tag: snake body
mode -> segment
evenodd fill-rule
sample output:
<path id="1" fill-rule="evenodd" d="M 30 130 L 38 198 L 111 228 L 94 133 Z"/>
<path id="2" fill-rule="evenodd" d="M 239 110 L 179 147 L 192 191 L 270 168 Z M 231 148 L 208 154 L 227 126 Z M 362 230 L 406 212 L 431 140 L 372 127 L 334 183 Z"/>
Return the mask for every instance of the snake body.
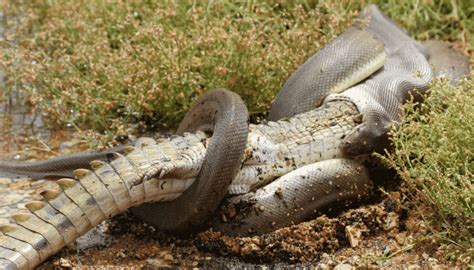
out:
<path id="1" fill-rule="evenodd" d="M 0 227 L 0 266 L 6 269 L 31 269 L 105 219 L 133 207 L 136 214 L 151 224 L 170 231 L 186 232 L 202 225 L 217 206 L 228 189 L 232 194 L 247 193 L 230 199 L 230 204 L 246 206 L 229 222 L 217 224 L 215 228 L 233 234 L 249 234 L 266 232 L 277 227 L 299 222 L 331 204 L 361 198 L 370 194 L 372 185 L 365 168 L 358 162 L 345 158 L 349 155 L 367 153 L 380 146 L 390 123 L 400 118 L 400 106 L 406 99 L 410 90 L 425 91 L 433 73 L 426 59 L 427 51 L 419 44 L 410 38 L 373 5 L 361 13 L 370 22 L 350 29 L 330 44 L 329 49 L 320 51 L 292 75 L 272 108 L 271 118 L 280 120 L 258 125 L 247 125 L 247 111 L 238 97 L 227 91 L 216 91 L 204 96 L 188 114 L 178 132 L 191 131 L 169 139 L 159 141 L 149 140 L 136 147 L 124 147 L 121 153 L 110 153 L 106 155 L 108 161 L 91 161 L 92 170 L 79 169 L 74 171 L 75 179 L 61 179 L 57 181 L 63 191 L 43 191 L 44 200 L 26 204 L 29 214 L 18 214 L 13 217 L 17 224 Z M 336 69 L 346 57 L 351 65 L 345 69 Z M 354 55 L 343 45 L 352 41 Z M 339 45 L 345 48 L 340 57 L 335 57 Z M 358 46 L 359 42 L 367 42 L 370 46 Z M 309 102 L 302 102 L 306 94 Z M 328 57 L 337 61 L 327 62 Z"/>
<path id="2" fill-rule="evenodd" d="M 238 95 L 227 90 L 214 90 L 201 98 L 187 114 L 181 123 L 177 133 L 203 131 L 212 132 L 212 136 L 207 146 L 206 154 L 196 181 L 184 194 L 175 200 L 168 202 L 143 205 L 133 210 L 135 214 L 147 222 L 164 230 L 176 232 L 187 232 L 198 229 L 213 213 L 226 194 L 228 187 L 235 176 L 240 166 L 248 136 L 248 112 L 245 105 Z"/>
<path id="3" fill-rule="evenodd" d="M 72 171 L 79 168 L 89 168 L 89 163 L 94 160 L 98 160 L 107 161 L 107 157 L 109 154 L 123 151 L 124 146 L 118 146 L 106 150 L 102 152 L 84 152 L 65 155 L 52 158 L 51 159 L 33 162 L 25 162 L 0 160 L 0 171 L 15 174 L 26 175 L 35 179 L 57 179 L 63 177 L 73 177 Z"/>
<path id="4" fill-rule="evenodd" d="M 384 49 L 384 44 L 371 33 L 359 27 L 352 26 L 310 58 L 295 71 L 285 83 L 282 89 L 278 94 L 275 101 L 272 105 L 269 115 L 268 120 L 275 121 L 285 117 L 291 117 L 295 115 L 309 111 L 319 106 L 327 95 L 331 93 L 340 93 L 355 84 L 367 78 L 383 66 L 386 57 Z"/>

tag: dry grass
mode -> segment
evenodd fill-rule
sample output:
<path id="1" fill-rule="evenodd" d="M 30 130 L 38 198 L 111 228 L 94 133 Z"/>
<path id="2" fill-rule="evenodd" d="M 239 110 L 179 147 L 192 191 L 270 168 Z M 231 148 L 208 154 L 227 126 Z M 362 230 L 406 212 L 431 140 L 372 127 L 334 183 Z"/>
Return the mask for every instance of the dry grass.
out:
<path id="1" fill-rule="evenodd" d="M 382 158 L 391 166 L 396 169 L 408 187 L 410 197 L 415 202 L 414 207 L 425 206 L 420 213 L 431 223 L 431 229 L 436 239 L 444 243 L 451 244 L 455 254 L 460 253 L 464 256 L 474 256 L 473 238 L 474 234 L 474 111 L 474 78 L 472 74 L 469 80 L 465 80 L 459 86 L 455 87 L 439 80 L 434 82 L 431 90 L 431 94 L 423 104 L 410 103 L 405 106 L 407 114 L 399 129 L 392 131 L 392 141 L 396 150 Z M 430 207 L 431 211 L 426 212 L 426 206 Z"/>
<path id="2" fill-rule="evenodd" d="M 0 62 L 7 74 L 5 94 L 26 93 L 28 103 L 37 107 L 53 127 L 75 126 L 82 129 L 90 129 L 110 135 L 129 133 L 141 128 L 153 128 L 157 125 L 176 126 L 194 99 L 205 91 L 218 87 L 231 89 L 242 96 L 253 114 L 266 111 L 285 80 L 301 63 L 344 29 L 351 22 L 365 2 L 337 1 L 123 1 L 116 0 L 84 1 L 11 1 L 4 1 L 2 9 L 7 18 L 7 41 L 2 43 L 3 50 Z M 468 18 L 472 12 L 472 7 L 463 7 L 454 1 L 418 1 L 399 1 L 380 6 L 418 38 L 440 37 L 466 43 L 473 23 Z"/>
<path id="3" fill-rule="evenodd" d="M 343 13 L 336 15 L 328 12 L 335 4 L 307 11 L 301 6 L 288 9 L 267 4 L 244 4 L 234 5 L 228 2 L 205 5 L 170 1 L 142 2 L 136 5 L 119 1 L 90 1 L 86 6 L 80 1 L 54 1 L 53 6 L 36 3 L 17 7 L 25 13 L 21 23 L 14 25 L 16 32 L 10 39 L 19 41 L 14 45 L 9 43 L 4 53 L 3 63 L 9 71 L 7 85 L 18 86 L 29 95 L 29 101 L 40 108 L 54 127 L 70 123 L 75 125 L 113 133 L 121 133 L 138 122 L 141 127 L 155 123 L 176 125 L 192 103 L 193 99 L 208 90 L 222 86 L 238 93 L 244 98 L 252 113 L 266 110 L 283 82 L 296 67 L 349 24 L 355 13 Z"/>

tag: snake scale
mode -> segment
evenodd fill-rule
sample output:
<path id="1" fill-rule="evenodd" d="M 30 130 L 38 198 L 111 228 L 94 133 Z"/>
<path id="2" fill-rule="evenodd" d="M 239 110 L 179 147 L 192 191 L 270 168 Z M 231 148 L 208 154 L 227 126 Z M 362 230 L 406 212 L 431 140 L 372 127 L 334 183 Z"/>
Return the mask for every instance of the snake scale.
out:
<path id="1" fill-rule="evenodd" d="M 231 197 L 228 203 L 238 206 L 245 205 L 233 220 L 214 224 L 214 228 L 230 234 L 247 234 L 262 233 L 310 218 L 316 212 L 332 204 L 340 204 L 370 195 L 372 185 L 365 166 L 347 157 L 371 152 L 381 147 L 386 136 L 388 125 L 401 117 L 400 105 L 407 99 L 410 91 L 424 92 L 433 76 L 433 71 L 427 59 L 433 49 L 450 51 L 438 44 L 425 47 L 410 38 L 375 6 L 371 5 L 363 11 L 361 17 L 367 21 L 353 26 L 302 65 L 289 79 L 279 94 L 270 112 L 271 121 L 258 125 L 248 124 L 248 113 L 241 99 L 231 91 L 215 90 L 203 96 L 185 117 L 178 131 L 178 136 L 157 140 L 143 138 L 134 146 L 127 146 L 103 153 L 79 154 L 27 165 L 15 162 L 0 162 L 0 170 L 26 174 L 36 177 L 75 176 L 56 180 L 62 191 L 48 190 L 41 193 L 45 200 L 29 202 L 25 207 L 31 212 L 14 215 L 15 224 L 2 226 L 0 238 L 0 267 L 7 269 L 32 269 L 75 239 L 106 219 L 130 208 L 145 221 L 162 229 L 175 232 L 188 232 L 201 227 L 212 214 L 228 191 L 232 194 L 243 194 Z M 436 62 L 436 56 L 429 60 L 437 65 L 434 73 L 456 77 L 469 72 L 469 66 L 462 57 Z M 449 70 L 456 65 L 457 75 L 439 70 Z M 89 163 L 91 169 L 73 169 Z M 66 170 L 57 164 L 68 164 Z"/>

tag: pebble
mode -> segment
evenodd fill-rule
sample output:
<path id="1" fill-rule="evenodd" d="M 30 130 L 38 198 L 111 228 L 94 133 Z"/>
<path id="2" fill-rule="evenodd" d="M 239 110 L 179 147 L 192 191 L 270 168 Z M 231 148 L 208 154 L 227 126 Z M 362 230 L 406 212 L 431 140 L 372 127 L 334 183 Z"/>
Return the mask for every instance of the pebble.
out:
<path id="1" fill-rule="evenodd" d="M 356 268 L 348 264 L 342 263 L 337 265 L 334 268 L 334 270 L 351 270 Z"/>
<path id="2" fill-rule="evenodd" d="M 64 258 L 60 258 L 59 261 L 59 266 L 63 268 L 72 269 L 72 266 L 69 260 Z"/>
<path id="3" fill-rule="evenodd" d="M 405 242 L 407 237 L 406 236 L 406 232 L 404 232 L 396 234 L 394 238 L 395 238 L 396 242 L 400 245 L 403 245 Z"/>
<path id="4" fill-rule="evenodd" d="M 362 239 L 362 231 L 359 227 L 355 226 L 346 226 L 345 228 L 346 236 L 352 248 L 357 247 Z"/>
<path id="5" fill-rule="evenodd" d="M 99 225 L 99 226 L 92 229 L 88 232 L 76 240 L 77 248 L 77 250 L 81 251 L 89 249 L 95 247 L 99 248 L 103 247 L 108 246 L 111 242 L 112 241 L 108 235 L 104 233 L 105 230 L 102 225 Z"/>
<path id="6" fill-rule="evenodd" d="M 384 221 L 383 228 L 384 230 L 388 231 L 399 227 L 399 217 L 397 213 L 393 212 L 389 212 L 387 216 Z"/>
<path id="7" fill-rule="evenodd" d="M 168 254 L 164 255 L 163 259 L 166 261 L 173 261 L 174 259 L 174 258 L 171 254 Z"/>
<path id="8" fill-rule="evenodd" d="M 124 258 L 126 258 L 127 257 L 125 253 L 123 251 L 119 251 L 117 254 L 117 257 Z"/>
<path id="9" fill-rule="evenodd" d="M 169 265 L 167 264 L 161 260 L 160 259 L 152 258 L 148 258 L 146 261 L 147 264 L 151 266 L 161 267 L 165 267 Z"/>
<path id="10" fill-rule="evenodd" d="M 69 141 L 65 141 L 61 143 L 60 143 L 59 147 L 60 151 L 66 153 L 70 152 L 70 149 L 68 148 L 71 148 L 83 142 L 80 140 L 74 139 Z"/>

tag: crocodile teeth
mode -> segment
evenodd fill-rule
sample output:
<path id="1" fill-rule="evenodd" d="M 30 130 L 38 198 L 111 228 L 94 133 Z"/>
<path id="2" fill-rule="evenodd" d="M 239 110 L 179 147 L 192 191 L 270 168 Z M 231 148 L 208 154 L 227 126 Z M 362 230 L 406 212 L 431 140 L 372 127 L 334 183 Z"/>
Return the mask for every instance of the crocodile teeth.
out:
<path id="1" fill-rule="evenodd" d="M 168 172 L 165 168 L 161 170 L 158 176 L 158 179 L 162 179 L 166 174 L 167 172 L 168 174 Z"/>
<path id="2" fill-rule="evenodd" d="M 76 180 L 67 178 L 63 178 L 56 181 L 56 182 L 60 187 L 60 188 L 64 190 L 74 187 L 78 182 Z"/>
<path id="3" fill-rule="evenodd" d="M 76 178 L 76 179 L 80 180 L 82 179 L 91 173 L 91 171 L 86 169 L 77 169 L 73 171 L 73 173 Z"/>
<path id="4" fill-rule="evenodd" d="M 46 191 L 42 191 L 40 194 L 45 200 L 49 201 L 54 199 L 58 197 L 61 193 L 60 191 L 56 190 L 44 190 Z"/>
<path id="5" fill-rule="evenodd" d="M 46 206 L 46 203 L 41 201 L 32 201 L 24 205 L 29 211 L 34 212 L 43 208 Z"/>

